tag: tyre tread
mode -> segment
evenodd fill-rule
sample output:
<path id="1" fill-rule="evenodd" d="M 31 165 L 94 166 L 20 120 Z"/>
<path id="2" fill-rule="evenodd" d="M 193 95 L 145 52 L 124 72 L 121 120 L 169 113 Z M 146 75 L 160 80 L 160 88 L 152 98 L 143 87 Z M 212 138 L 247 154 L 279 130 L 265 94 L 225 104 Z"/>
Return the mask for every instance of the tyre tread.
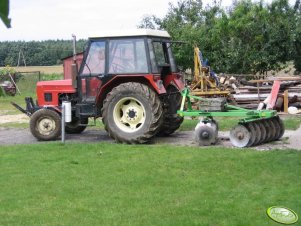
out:
<path id="1" fill-rule="evenodd" d="M 120 143 L 138 144 L 145 143 L 149 142 L 152 137 L 156 135 L 162 124 L 163 114 L 162 105 L 158 96 L 152 89 L 145 85 L 140 83 L 132 82 L 127 82 L 129 83 L 124 83 L 117 86 L 113 88 L 111 92 L 108 93 L 104 101 L 103 106 L 101 110 L 102 115 L 102 119 L 105 129 L 108 133 L 110 137 L 114 139 Z M 120 95 L 129 91 L 132 93 L 133 89 L 136 94 L 144 96 L 150 103 L 152 111 L 152 120 L 148 130 L 130 139 L 122 136 L 108 126 L 108 116 L 109 112 L 108 111 L 109 105 L 115 96 Z M 129 89 L 130 86 L 130 91 Z"/>

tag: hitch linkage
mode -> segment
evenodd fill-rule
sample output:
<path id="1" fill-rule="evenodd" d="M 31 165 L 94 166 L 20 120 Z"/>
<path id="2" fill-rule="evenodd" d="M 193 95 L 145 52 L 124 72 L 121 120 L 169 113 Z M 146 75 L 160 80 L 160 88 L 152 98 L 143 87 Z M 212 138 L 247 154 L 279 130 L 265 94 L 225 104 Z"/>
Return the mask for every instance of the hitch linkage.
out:
<path id="1" fill-rule="evenodd" d="M 36 104 L 34 104 L 34 102 L 32 98 L 33 97 L 25 97 L 26 106 L 26 110 L 24 109 L 20 106 L 14 102 L 12 102 L 10 103 L 20 111 L 30 117 L 38 108 Z"/>

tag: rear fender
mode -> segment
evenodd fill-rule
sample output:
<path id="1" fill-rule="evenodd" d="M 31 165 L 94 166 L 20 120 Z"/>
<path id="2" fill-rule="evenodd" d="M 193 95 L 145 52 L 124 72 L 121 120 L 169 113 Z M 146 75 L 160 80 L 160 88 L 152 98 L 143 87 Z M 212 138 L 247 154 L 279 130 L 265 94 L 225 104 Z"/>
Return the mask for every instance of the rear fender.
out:
<path id="1" fill-rule="evenodd" d="M 166 75 L 163 82 L 164 86 L 165 87 L 169 87 L 167 86 L 172 85 L 174 86 L 180 91 L 182 91 L 185 87 L 185 85 L 183 81 L 182 76 L 178 73 L 174 73 Z"/>
<path id="2" fill-rule="evenodd" d="M 151 74 L 150 74 L 148 75 L 118 75 L 116 76 L 104 85 L 101 87 L 100 91 L 97 96 L 96 101 L 97 105 L 101 107 L 106 95 L 115 87 L 123 83 L 130 82 L 136 82 L 144 84 L 150 87 L 158 94 L 165 94 L 166 90 L 163 84 L 163 81 L 155 78 L 157 77 Z"/>

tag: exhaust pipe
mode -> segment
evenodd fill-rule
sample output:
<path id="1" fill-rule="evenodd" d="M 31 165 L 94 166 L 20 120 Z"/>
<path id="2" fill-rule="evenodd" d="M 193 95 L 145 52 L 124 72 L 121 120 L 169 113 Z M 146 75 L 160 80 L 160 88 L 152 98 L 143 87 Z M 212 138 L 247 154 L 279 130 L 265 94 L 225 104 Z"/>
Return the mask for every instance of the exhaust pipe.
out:
<path id="1" fill-rule="evenodd" d="M 77 88 L 77 83 L 78 69 L 77 62 L 76 45 L 76 37 L 73 33 L 72 35 L 73 39 L 73 63 L 71 65 L 71 73 L 72 85 L 76 90 Z"/>

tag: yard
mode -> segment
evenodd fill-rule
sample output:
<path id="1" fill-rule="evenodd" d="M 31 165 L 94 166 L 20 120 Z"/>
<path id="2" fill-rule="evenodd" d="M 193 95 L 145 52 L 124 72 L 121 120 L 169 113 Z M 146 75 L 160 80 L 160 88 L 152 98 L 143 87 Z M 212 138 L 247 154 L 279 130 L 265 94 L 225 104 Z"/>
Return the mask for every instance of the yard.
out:
<path id="1" fill-rule="evenodd" d="M 25 145 L 0 146 L 0 225 L 182 225 L 209 225 L 220 226 L 275 225 L 267 218 L 266 211 L 268 207 L 276 205 L 286 206 L 301 214 L 301 151 L 285 149 L 278 150 L 276 145 L 272 151 L 260 151 L 252 149 L 235 149 L 218 146 L 206 148 L 162 144 L 142 145 L 123 145 L 96 141 L 92 143 L 79 143 L 71 142 L 64 145 L 56 142 Z M 9 115 L 16 118 L 19 112 L 11 106 L 10 100 L 24 106 L 24 95 L 34 96 L 34 90 L 14 97 L 0 97 L 0 116 Z M 218 118 L 220 131 L 227 131 L 238 122 L 236 118 Z M 301 117 L 284 117 L 285 129 L 294 130 L 300 127 Z M 198 120 L 185 120 L 179 131 L 192 131 Z M 0 127 L 19 128 L 28 128 L 28 123 L 9 122 L 0 125 Z M 102 123 L 97 123 L 98 127 L 102 128 Z"/>
<path id="2" fill-rule="evenodd" d="M 163 145 L 124 145 L 103 143 L 81 144 L 76 143 L 65 145 L 57 143 L 45 144 L 2 146 L 0 152 L 0 225 L 186 225 L 214 225 L 218 226 L 253 225 L 268 225 L 269 220 L 266 214 L 267 208 L 274 205 L 282 205 L 291 208 L 301 214 L 301 153 L 293 150 L 279 150 L 260 152 L 250 149 L 201 148 L 189 147 L 178 147 Z"/>

